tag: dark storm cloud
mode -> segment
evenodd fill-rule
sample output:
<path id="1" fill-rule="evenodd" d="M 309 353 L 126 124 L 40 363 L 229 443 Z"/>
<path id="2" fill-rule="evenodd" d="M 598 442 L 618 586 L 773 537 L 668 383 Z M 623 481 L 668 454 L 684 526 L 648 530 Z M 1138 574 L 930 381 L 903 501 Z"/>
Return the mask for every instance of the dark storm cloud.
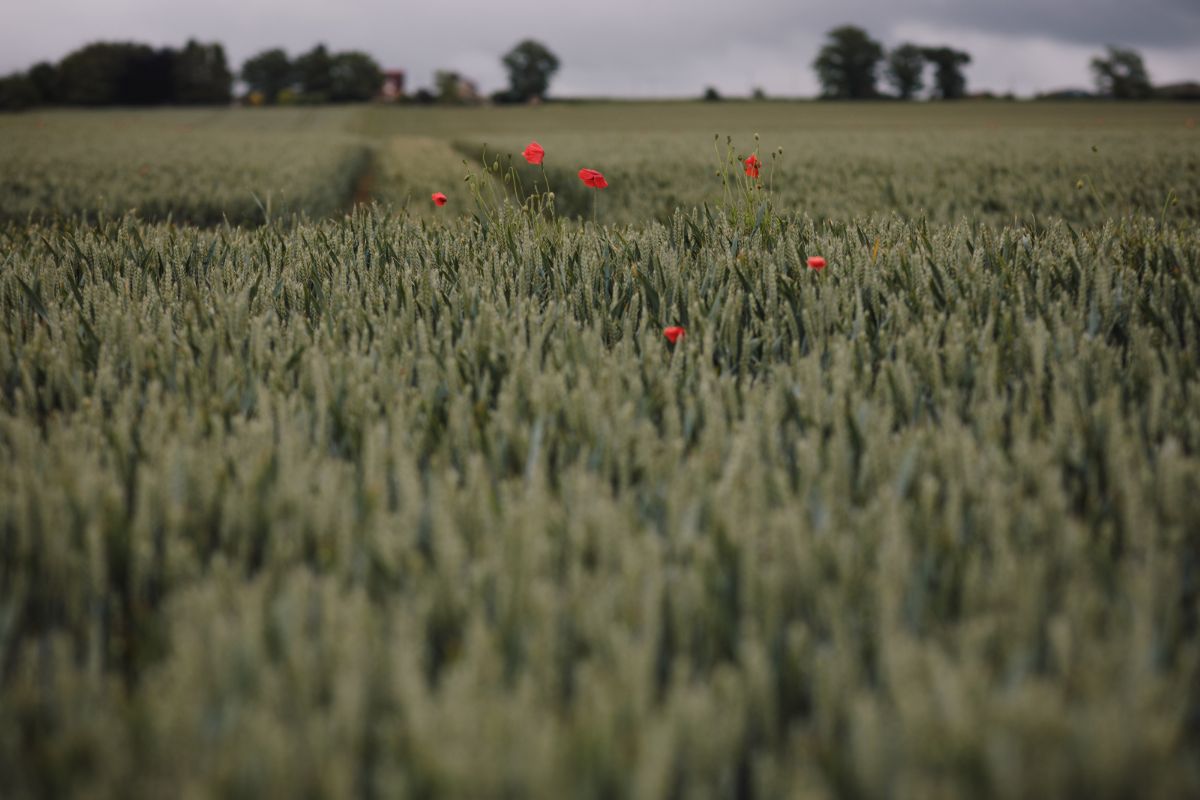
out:
<path id="1" fill-rule="evenodd" d="M 846 22 L 861 25 L 889 46 L 903 40 L 952 44 L 970 50 L 975 58 L 967 74 L 973 86 L 1027 92 L 1041 87 L 1088 83 L 1087 59 L 1109 41 L 1142 47 L 1153 76 L 1164 81 L 1200 76 L 1200 0 L 1084 0 L 983 2 L 979 0 L 745 0 L 740 3 L 709 4 L 686 0 L 614 0 L 581 2 L 453 0 L 423 3 L 376 0 L 208 0 L 203 3 L 161 0 L 0 0 L 0 71 L 23 68 L 40 59 L 56 59 L 84 42 L 100 39 L 134 39 L 159 44 L 179 44 L 189 36 L 224 42 L 235 66 L 256 51 L 279 44 L 295 54 L 321 40 L 336 49 L 358 48 L 372 53 L 384 66 L 408 69 L 414 86 L 428 83 L 434 69 L 453 68 L 478 79 L 486 89 L 498 88 L 505 80 L 497 56 L 522 37 L 541 38 L 562 58 L 563 68 L 553 87 L 557 93 L 632 95 L 695 94 L 710 83 L 727 92 L 744 92 L 757 85 L 775 94 L 811 94 L 817 88 L 809 66 L 827 29 Z"/>
<path id="2" fill-rule="evenodd" d="M 1143 0 L 1137 3 L 1126 0 L 1080 0 L 1044 3 L 1037 0 L 1007 0 L 1007 2 L 986 3 L 962 2 L 931 5 L 921 18 L 928 22 L 941 20 L 960 27 L 968 27 L 993 33 L 1042 36 L 1069 42 L 1088 44 L 1118 42 L 1129 45 L 1148 46 L 1200 45 L 1200 2 L 1196 0 Z"/>
<path id="3" fill-rule="evenodd" d="M 840 23 L 853 23 L 880 35 L 905 22 L 969 29 L 986 33 L 1049 38 L 1073 43 L 1098 44 L 1113 42 L 1142 46 L 1169 46 L 1189 44 L 1200 46 L 1200 0 L 1046 0 L 994 0 L 899 0 L 893 4 L 878 0 L 856 0 L 791 3 L 778 0 L 765 0 L 740 6 L 737 13 L 744 36 L 766 42 L 785 40 L 796 32 L 816 28 L 821 31 Z"/>

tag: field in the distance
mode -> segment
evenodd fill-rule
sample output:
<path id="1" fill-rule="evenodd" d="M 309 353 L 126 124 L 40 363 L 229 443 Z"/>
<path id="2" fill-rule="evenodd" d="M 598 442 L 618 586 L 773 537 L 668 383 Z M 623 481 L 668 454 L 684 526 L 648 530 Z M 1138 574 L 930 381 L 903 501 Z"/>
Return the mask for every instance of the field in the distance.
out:
<path id="1" fill-rule="evenodd" d="M 5 797 L 1164 797 L 1200 795 L 1200 151 L 1195 106 L 1096 104 L 829 105 L 728 103 L 549 106 L 531 109 L 362 109 L 49 113 L 0 118 L 0 790 Z M 463 172 L 482 151 L 514 156 L 531 137 L 543 143 L 560 217 L 473 205 Z M 721 185 L 725 135 L 745 154 L 759 133 L 769 190 Z M 604 170 L 613 186 L 597 197 L 599 227 L 573 173 L 582 165 Z M 688 334 L 672 347 L 662 328 L 677 325 Z"/>
<path id="2" fill-rule="evenodd" d="M 550 105 L 539 108 L 378 108 L 53 112 L 0 117 L 0 220 L 102 211 L 112 216 L 135 208 L 142 218 L 211 223 L 254 223 L 298 213 L 321 217 L 367 199 L 426 215 L 432 191 L 447 192 L 452 202 L 442 217 L 472 211 L 461 184 L 465 159 L 476 168 L 482 154 L 515 158 L 531 138 L 547 147 L 547 167 L 563 215 L 590 215 L 590 197 L 574 175 L 581 165 L 602 170 L 611 180 L 601 208 L 605 221 L 627 223 L 669 219 L 675 209 L 723 199 L 722 182 L 715 176 L 730 136 L 740 156 L 753 149 L 757 132 L 771 190 L 789 209 L 818 218 L 848 220 L 867 214 L 891 213 L 943 222 L 973 219 L 1001 223 L 1056 216 L 1078 224 L 1129 213 L 1200 216 L 1200 109 L 1184 104 L 1038 104 L 993 102 L 938 105 L 779 103 L 650 103 Z M 524 181 L 540 175 L 524 168 Z"/>

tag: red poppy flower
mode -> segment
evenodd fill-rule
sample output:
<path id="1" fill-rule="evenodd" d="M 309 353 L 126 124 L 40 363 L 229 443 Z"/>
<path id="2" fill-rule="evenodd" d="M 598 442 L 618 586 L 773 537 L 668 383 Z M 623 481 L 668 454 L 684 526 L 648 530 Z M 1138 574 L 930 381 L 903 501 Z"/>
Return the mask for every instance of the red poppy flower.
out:
<path id="1" fill-rule="evenodd" d="M 532 141 L 523 151 L 523 155 L 527 162 L 533 165 L 542 165 L 545 152 L 543 147 L 539 145 L 536 141 Z"/>
<path id="2" fill-rule="evenodd" d="M 593 169 L 583 168 L 578 173 L 580 180 L 590 187 L 596 189 L 608 188 L 608 184 L 604 176 L 599 172 Z"/>
<path id="3" fill-rule="evenodd" d="M 448 199 L 446 195 L 440 192 L 435 192 L 437 193 L 432 194 L 432 200 L 434 204 L 440 207 L 445 205 Z"/>
<path id="4" fill-rule="evenodd" d="M 807 264 L 810 269 L 818 271 L 824 269 L 827 263 L 825 258 L 818 256 L 812 256 L 807 259 Z"/>
<path id="5" fill-rule="evenodd" d="M 681 338 L 687 335 L 684 327 L 678 326 L 664 328 L 663 333 L 669 342 L 673 345 Z"/>
<path id="6" fill-rule="evenodd" d="M 756 155 L 750 154 L 744 161 L 745 174 L 752 178 L 759 178 L 761 163 Z"/>

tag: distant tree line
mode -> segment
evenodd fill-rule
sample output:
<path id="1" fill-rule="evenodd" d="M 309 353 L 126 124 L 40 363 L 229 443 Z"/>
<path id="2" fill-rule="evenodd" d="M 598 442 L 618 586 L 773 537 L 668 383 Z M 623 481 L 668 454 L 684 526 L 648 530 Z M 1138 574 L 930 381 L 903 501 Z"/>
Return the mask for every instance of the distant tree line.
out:
<path id="1" fill-rule="evenodd" d="M 220 44 L 189 40 L 182 49 L 156 48 L 143 44 L 124 42 L 89 44 L 69 54 L 58 63 L 42 62 L 27 71 L 0 78 L 0 109 L 15 110 L 42 105 L 95 106 L 119 105 L 138 106 L 169 104 L 227 104 L 231 98 L 233 77 L 227 65 L 224 50 Z"/>
<path id="2" fill-rule="evenodd" d="M 46 105 L 72 106 L 225 104 L 232 101 L 234 80 L 221 45 L 190 40 L 181 48 L 157 48 L 133 42 L 102 42 L 89 44 L 67 55 L 57 64 L 42 62 L 25 71 L 0 78 L 0 110 L 17 110 Z M 831 30 L 812 65 L 820 82 L 823 99 L 914 99 L 928 87 L 930 97 L 953 101 L 966 96 L 967 84 L 963 68 L 972 62 L 970 54 L 946 45 L 924 46 L 905 42 L 889 51 L 861 28 L 847 24 Z M 267 49 L 246 60 L 238 76 L 249 88 L 247 97 L 253 104 L 359 102 L 378 96 L 384 75 L 374 58 L 360 51 L 330 52 L 320 44 L 292 59 L 282 48 Z M 509 76 L 509 87 L 490 96 L 496 103 L 524 103 L 542 100 L 561 62 L 540 42 L 524 39 L 501 58 Z M 1098 95 L 1118 99 L 1142 99 L 1156 95 L 1141 56 L 1134 50 L 1109 45 L 1106 53 L 1091 60 Z M 420 102 L 463 103 L 482 99 L 473 83 L 452 70 L 437 71 L 434 90 L 420 89 L 413 98 Z M 1193 83 L 1161 88 L 1165 96 L 1189 97 L 1198 90 Z M 704 100 L 720 101 L 720 93 L 710 86 L 704 93 Z M 879 90 L 880 71 L 890 91 Z M 759 88 L 754 97 L 766 97 Z"/>
<path id="3" fill-rule="evenodd" d="M 813 63 L 825 99 L 870 99 L 890 96 L 903 100 L 913 99 L 926 86 L 925 75 L 930 67 L 933 73 L 932 91 L 935 97 L 946 100 L 960 99 L 966 95 L 966 79 L 962 69 L 972 61 L 968 53 L 946 46 L 921 46 L 907 42 L 888 52 L 863 29 L 847 24 L 831 31 Z M 882 63 L 885 77 L 894 92 L 891 96 L 882 92 L 878 88 L 879 68 Z"/>
<path id="4" fill-rule="evenodd" d="M 39 63 L 29 70 L 0 78 L 0 110 L 18 110 L 45 105 L 106 106 L 115 105 L 138 106 L 177 104 L 227 104 L 233 100 L 233 77 L 221 45 L 190 41 L 181 49 L 157 48 L 135 43 L 93 43 L 73 52 L 57 64 Z M 281 48 L 266 49 L 246 60 L 238 76 L 247 88 L 246 99 L 254 105 L 367 101 L 378 96 L 385 76 L 374 58 L 360 51 L 330 52 L 323 43 L 318 45 L 294 58 Z M 538 41 L 522 40 L 501 58 L 509 76 L 509 88 L 495 92 L 490 98 L 497 103 L 525 103 L 543 99 L 560 62 L 555 54 Z M 415 96 L 419 102 L 466 103 L 482 99 L 474 83 L 452 70 L 437 71 L 435 92 L 423 88 Z"/>
<path id="5" fill-rule="evenodd" d="M 266 50 L 248 59 L 243 65 L 240 76 L 249 88 L 252 101 L 263 104 L 292 103 L 360 102 L 372 99 L 378 94 L 383 81 L 383 74 L 377 62 L 370 56 L 360 51 L 330 53 L 322 43 L 292 60 L 284 50 L 277 48 Z"/>
<path id="6" fill-rule="evenodd" d="M 966 96 L 966 81 L 963 68 L 972 62 L 970 54 L 948 46 L 924 46 L 904 42 L 888 52 L 860 27 L 845 25 L 832 30 L 812 65 L 822 88 L 822 97 L 832 99 L 871 99 L 875 98 L 914 99 L 926 86 L 926 73 L 932 70 L 931 97 L 952 101 Z M 1097 96 L 1117 99 L 1145 99 L 1154 96 L 1155 92 L 1141 56 L 1135 50 L 1109 45 L 1105 54 L 1092 59 L 1090 66 L 1095 77 Z M 878 85 L 880 66 L 891 93 L 879 91 Z"/>
<path id="7" fill-rule="evenodd" d="M 496 104 L 515 104 L 539 102 L 545 99 L 550 82 L 560 66 L 559 58 L 543 44 L 535 40 L 527 39 L 517 44 L 501 57 L 501 62 L 508 74 L 509 87 L 492 93 L 489 99 Z M 459 105 L 480 102 L 483 98 L 474 82 L 453 70 L 437 70 L 434 75 L 434 87 L 418 89 L 411 98 L 417 103 Z"/>
<path id="8" fill-rule="evenodd" d="M 41 62 L 29 70 L 0 78 L 0 110 L 18 110 L 40 106 L 132 106 L 229 104 L 233 99 L 233 78 L 222 45 L 189 40 L 182 49 L 153 47 L 133 42 L 98 42 L 73 51 L 56 64 Z M 245 61 L 240 76 L 251 89 L 251 96 L 264 103 L 289 102 L 321 103 L 367 101 L 379 92 L 383 75 L 377 63 L 362 51 L 330 53 L 324 45 L 318 45 L 293 60 L 281 49 L 268 50 Z"/>

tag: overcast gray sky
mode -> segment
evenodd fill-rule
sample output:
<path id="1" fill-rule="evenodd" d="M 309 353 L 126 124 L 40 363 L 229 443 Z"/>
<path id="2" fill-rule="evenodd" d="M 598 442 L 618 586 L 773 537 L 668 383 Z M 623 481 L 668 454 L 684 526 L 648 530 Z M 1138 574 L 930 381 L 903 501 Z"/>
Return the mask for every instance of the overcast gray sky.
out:
<path id="1" fill-rule="evenodd" d="M 250 54 L 278 45 L 295 54 L 321 41 L 334 49 L 365 49 L 385 67 L 407 70 L 410 89 L 429 84 L 434 69 L 455 68 L 491 91 L 506 83 L 499 56 L 522 37 L 538 38 L 560 57 L 563 66 L 550 90 L 558 95 L 695 96 L 708 84 L 728 94 L 742 94 L 757 86 L 777 95 L 812 95 L 817 88 L 810 65 L 826 30 L 843 23 L 859 24 L 884 43 L 948 44 L 969 51 L 975 59 L 967 72 L 970 89 L 1029 94 L 1040 89 L 1090 85 L 1087 61 L 1107 42 L 1139 47 L 1155 82 L 1200 79 L 1200 0 L 744 0 L 717 4 L 683 0 L 453 0 L 420 3 L 395 0 L 0 0 L 0 73 L 25 68 L 39 60 L 56 60 L 85 41 L 136 40 L 158 45 L 179 45 L 190 36 L 223 42 L 235 68 Z"/>

